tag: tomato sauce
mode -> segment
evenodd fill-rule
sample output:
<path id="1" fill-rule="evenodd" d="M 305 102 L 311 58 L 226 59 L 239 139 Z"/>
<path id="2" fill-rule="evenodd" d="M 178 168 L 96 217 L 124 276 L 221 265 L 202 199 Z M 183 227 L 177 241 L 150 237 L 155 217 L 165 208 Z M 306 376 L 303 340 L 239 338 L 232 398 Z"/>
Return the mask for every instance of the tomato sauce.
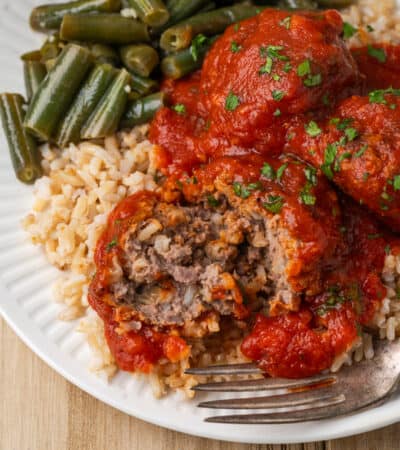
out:
<path id="1" fill-rule="evenodd" d="M 343 24 L 338 12 L 292 13 L 269 9 L 259 15 L 230 28 L 217 40 L 206 59 L 202 70 L 180 81 L 165 80 L 162 87 L 171 104 L 158 112 L 150 127 L 150 140 L 159 146 L 159 169 L 168 177 L 162 189 L 170 202 L 183 196 L 188 201 L 194 201 L 221 175 L 231 182 L 248 183 L 260 181 L 260 168 L 267 162 L 276 170 L 286 162 L 283 150 L 290 140 L 290 130 L 294 117 L 304 129 L 305 123 L 327 117 L 341 99 L 364 92 L 365 77 L 369 89 L 397 87 L 399 47 L 385 45 L 386 62 L 379 64 L 372 60 L 366 48 L 353 50 L 354 60 L 341 38 Z M 300 311 L 287 314 L 258 315 L 253 328 L 242 344 L 242 352 L 271 376 L 296 377 L 310 376 L 330 367 L 335 358 L 352 347 L 357 340 L 362 326 L 370 325 L 386 293 L 381 277 L 386 254 L 399 248 L 397 241 L 370 213 L 342 194 L 338 194 L 325 179 L 309 192 L 316 197 L 316 204 L 303 205 L 301 200 L 307 180 L 303 166 L 296 168 L 296 160 L 292 159 L 279 182 L 279 192 L 289 206 L 282 209 L 282 215 L 288 227 L 311 245 L 304 247 L 301 258 L 312 266 L 316 254 L 327 254 L 318 290 L 303 296 Z M 175 361 L 190 353 L 188 345 L 174 333 L 156 331 L 146 327 L 138 332 L 120 333 L 118 326 L 119 311 L 107 294 L 108 272 L 112 255 L 118 251 L 118 238 L 131 218 L 142 214 L 141 197 L 154 194 L 140 194 L 121 203 L 109 218 L 108 227 L 97 247 L 96 260 L 98 271 L 91 287 L 89 301 L 106 323 L 106 337 L 119 366 L 127 370 L 148 370 L 163 357 Z M 292 145 L 300 148 L 304 141 L 294 139 Z M 261 179 L 264 188 L 269 189 L 269 180 Z M 117 244 L 110 249 L 108 244 L 114 240 Z"/>

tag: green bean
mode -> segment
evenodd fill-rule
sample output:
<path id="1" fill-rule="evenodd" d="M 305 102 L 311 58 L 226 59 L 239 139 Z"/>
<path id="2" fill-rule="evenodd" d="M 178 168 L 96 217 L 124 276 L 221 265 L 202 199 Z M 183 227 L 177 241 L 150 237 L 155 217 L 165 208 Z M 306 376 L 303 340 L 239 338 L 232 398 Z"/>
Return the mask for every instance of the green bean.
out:
<path id="1" fill-rule="evenodd" d="M 107 63 L 111 65 L 116 66 L 120 64 L 120 59 L 118 54 L 116 50 L 110 46 L 102 44 L 94 44 L 89 47 L 92 55 L 96 62 L 100 64 Z"/>
<path id="2" fill-rule="evenodd" d="M 139 17 L 142 21 L 150 26 L 160 26 L 166 23 L 170 16 L 169 12 L 162 0 L 129 0 L 130 6 L 137 12 Z"/>
<path id="3" fill-rule="evenodd" d="M 84 139 L 91 139 L 104 137 L 114 133 L 117 129 L 118 125 L 126 107 L 130 85 L 130 74 L 124 69 L 122 69 L 112 82 L 96 107 L 85 124 L 81 132 L 81 137 Z"/>
<path id="4" fill-rule="evenodd" d="M 133 72 L 139 75 L 144 77 L 148 77 L 153 70 L 159 63 L 159 57 L 157 51 L 152 47 L 148 45 L 142 44 L 132 45 L 121 47 L 120 52 L 120 56 L 123 63 L 128 70 Z"/>
<path id="5" fill-rule="evenodd" d="M 196 34 L 213 35 L 222 32 L 231 24 L 245 19 L 255 15 L 261 11 L 263 7 L 247 5 L 248 4 L 239 4 L 195 15 L 166 30 L 161 36 L 160 43 L 161 48 L 167 51 L 177 51 L 188 47 Z"/>
<path id="6" fill-rule="evenodd" d="M 217 38 L 218 37 L 208 38 L 204 37 L 204 41 L 199 45 L 196 46 L 196 50 L 194 50 L 194 43 L 191 47 L 172 54 L 164 58 L 161 63 L 161 68 L 164 75 L 169 78 L 176 79 L 180 78 L 200 68 L 206 54 Z"/>
<path id="7" fill-rule="evenodd" d="M 279 7 L 285 9 L 296 9 L 311 10 L 319 8 L 315 1 L 311 0 L 281 0 L 278 4 Z"/>
<path id="8" fill-rule="evenodd" d="M 149 35 L 146 25 L 134 19 L 124 17 L 119 14 L 98 14 L 94 15 L 67 15 L 63 18 L 60 30 L 61 39 L 69 41 L 86 41 L 99 43 L 123 45 L 138 42 L 149 41 Z"/>
<path id="9" fill-rule="evenodd" d="M 23 127 L 24 109 L 24 99 L 20 94 L 4 93 L 0 95 L 0 116 L 3 126 L 5 136 L 7 140 L 12 164 L 16 175 L 19 180 L 28 184 L 33 183 L 36 179 L 42 175 L 42 171 L 40 163 L 39 151 L 33 138 L 27 133 Z"/>
<path id="10" fill-rule="evenodd" d="M 159 88 L 159 86 L 158 82 L 152 79 L 144 77 L 142 77 L 136 74 L 132 73 L 131 74 L 131 78 L 130 82 L 131 88 L 141 96 L 144 96 L 151 93 L 155 91 Z"/>
<path id="11" fill-rule="evenodd" d="M 123 128 L 130 128 L 148 122 L 153 118 L 155 114 L 161 107 L 165 105 L 165 95 L 163 92 L 159 92 L 137 100 L 130 103 L 122 119 L 120 126 Z"/>
<path id="12" fill-rule="evenodd" d="M 41 83 L 45 77 L 47 73 L 46 68 L 44 64 L 38 61 L 30 61 L 28 60 L 23 62 L 24 79 L 27 97 L 28 101 L 29 101 L 38 89 Z"/>
<path id="13" fill-rule="evenodd" d="M 32 28 L 38 31 L 45 31 L 53 29 L 58 29 L 64 16 L 68 14 L 79 14 L 93 12 L 118 12 L 120 9 L 120 0 L 80 0 L 63 3 L 49 4 L 38 6 L 32 10 L 30 17 L 30 24 Z"/>
<path id="14" fill-rule="evenodd" d="M 115 75 L 116 70 L 110 64 L 102 64 L 93 68 L 65 116 L 59 124 L 55 136 L 55 140 L 62 149 L 71 142 L 76 143 L 80 140 L 80 136 L 81 130 L 87 120 L 103 96 Z"/>
<path id="15" fill-rule="evenodd" d="M 318 4 L 325 8 L 343 8 L 349 6 L 356 2 L 353 0 L 317 0 Z"/>
<path id="16" fill-rule="evenodd" d="M 35 94 L 28 108 L 24 124 L 27 130 L 40 138 L 49 141 L 58 123 L 67 111 L 80 87 L 83 80 L 91 65 L 91 56 L 88 50 L 73 44 L 70 44 L 65 47 Z"/>
<path id="17" fill-rule="evenodd" d="M 51 35 L 45 41 L 40 49 L 41 56 L 41 60 L 44 62 L 50 59 L 53 59 L 57 57 L 61 51 L 60 43 L 58 35 Z"/>
<path id="18" fill-rule="evenodd" d="M 42 56 L 40 50 L 35 50 L 33 51 L 27 52 L 21 55 L 20 58 L 23 61 L 40 61 L 42 60 Z"/>

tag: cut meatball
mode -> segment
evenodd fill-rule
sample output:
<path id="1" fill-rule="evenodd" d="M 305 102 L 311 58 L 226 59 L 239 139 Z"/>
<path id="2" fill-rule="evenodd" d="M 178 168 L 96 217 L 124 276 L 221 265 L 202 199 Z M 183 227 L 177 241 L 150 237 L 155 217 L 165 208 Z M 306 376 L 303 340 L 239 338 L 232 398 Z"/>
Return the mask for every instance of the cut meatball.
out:
<path id="1" fill-rule="evenodd" d="M 355 96 L 345 100 L 334 110 L 329 119 L 313 121 L 307 118 L 296 119 L 288 132 L 288 140 L 285 151 L 297 155 L 321 170 L 327 177 L 331 179 L 345 192 L 361 204 L 366 206 L 396 231 L 400 231 L 400 97 L 386 92 L 398 93 L 390 88 L 388 91 L 374 91 L 367 97 Z"/>

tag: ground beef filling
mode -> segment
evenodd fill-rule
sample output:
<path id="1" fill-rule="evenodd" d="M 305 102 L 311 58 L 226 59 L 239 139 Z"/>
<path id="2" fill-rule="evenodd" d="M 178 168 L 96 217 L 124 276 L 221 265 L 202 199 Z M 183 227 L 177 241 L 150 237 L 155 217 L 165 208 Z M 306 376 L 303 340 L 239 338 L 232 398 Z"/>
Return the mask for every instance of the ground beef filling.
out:
<path id="1" fill-rule="evenodd" d="M 154 208 L 152 216 L 140 223 L 134 223 L 124 235 L 122 241 L 123 256 L 120 260 L 119 275 L 110 288 L 117 305 L 126 305 L 134 309 L 146 323 L 161 326 L 181 326 L 212 313 L 222 316 L 233 315 L 240 319 L 244 311 L 259 309 L 261 305 L 266 303 L 274 289 L 273 282 L 269 277 L 268 269 L 271 265 L 267 235 L 264 220 L 242 216 L 231 207 L 222 194 L 216 194 L 195 205 L 179 206 L 159 202 Z"/>

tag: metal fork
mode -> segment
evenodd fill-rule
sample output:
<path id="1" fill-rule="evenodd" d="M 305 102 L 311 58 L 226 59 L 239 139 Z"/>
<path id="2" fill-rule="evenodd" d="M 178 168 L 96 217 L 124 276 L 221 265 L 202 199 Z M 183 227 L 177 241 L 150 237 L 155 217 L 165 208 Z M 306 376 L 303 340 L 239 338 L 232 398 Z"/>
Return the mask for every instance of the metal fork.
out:
<path id="1" fill-rule="evenodd" d="M 273 424 L 311 421 L 347 415 L 382 404 L 395 392 L 400 381 L 400 339 L 393 341 L 375 341 L 375 359 L 362 361 L 351 366 L 343 367 L 338 374 L 328 373 L 304 379 L 280 379 L 274 378 L 248 379 L 200 384 L 192 388 L 197 391 L 218 392 L 262 392 L 263 396 L 217 400 L 201 402 L 198 406 L 202 408 L 254 410 L 267 410 L 262 413 L 223 415 L 205 418 L 206 422 L 245 424 Z M 254 364 L 237 364 L 235 365 L 220 365 L 188 369 L 185 373 L 204 376 L 229 375 L 233 376 L 263 374 Z"/>

